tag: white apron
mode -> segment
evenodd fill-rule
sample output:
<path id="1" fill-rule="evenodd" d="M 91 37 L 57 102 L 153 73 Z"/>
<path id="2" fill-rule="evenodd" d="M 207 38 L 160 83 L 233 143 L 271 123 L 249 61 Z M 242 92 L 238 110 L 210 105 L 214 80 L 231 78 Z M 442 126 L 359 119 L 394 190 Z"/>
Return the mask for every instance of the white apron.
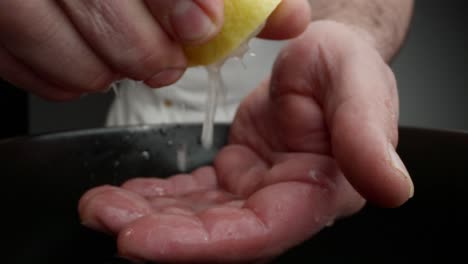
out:
<path id="1" fill-rule="evenodd" d="M 124 80 L 118 83 L 118 93 L 109 110 L 106 123 L 107 126 L 179 123 L 200 123 L 204 120 L 208 82 L 206 70 L 202 67 L 189 68 L 182 78 L 175 84 L 160 89 L 152 89 L 140 82 L 129 80 Z M 270 75 L 275 58 L 286 41 L 274 41 L 254 39 L 250 43 L 250 51 L 256 55 L 246 54 L 243 60 L 243 65 L 239 60 L 232 58 L 228 60 L 221 70 L 226 92 L 224 104 L 218 104 L 215 118 L 215 122 L 231 122 L 235 115 L 239 103 L 262 81 Z"/>

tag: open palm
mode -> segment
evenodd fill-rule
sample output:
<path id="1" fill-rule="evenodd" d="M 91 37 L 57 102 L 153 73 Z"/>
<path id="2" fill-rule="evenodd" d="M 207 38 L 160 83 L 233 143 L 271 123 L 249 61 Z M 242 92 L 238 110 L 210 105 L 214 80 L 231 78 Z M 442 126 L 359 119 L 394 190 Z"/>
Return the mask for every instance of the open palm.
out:
<path id="1" fill-rule="evenodd" d="M 278 59 L 271 79 L 261 85 L 244 100 L 231 127 L 230 144 L 219 152 L 212 167 L 201 168 L 189 174 L 174 176 L 168 179 L 133 179 L 118 187 L 105 186 L 92 189 L 82 197 L 79 208 L 84 224 L 92 228 L 117 235 L 120 254 L 128 258 L 168 262 L 245 262 L 271 258 L 307 239 L 337 219 L 355 213 L 364 205 L 365 199 L 386 206 L 398 206 L 409 198 L 411 184 L 403 165 L 394 152 L 397 139 L 397 111 L 398 103 L 394 79 L 386 64 L 372 47 L 341 25 L 328 22 L 319 22 L 311 25 L 307 31 L 283 50 Z"/>

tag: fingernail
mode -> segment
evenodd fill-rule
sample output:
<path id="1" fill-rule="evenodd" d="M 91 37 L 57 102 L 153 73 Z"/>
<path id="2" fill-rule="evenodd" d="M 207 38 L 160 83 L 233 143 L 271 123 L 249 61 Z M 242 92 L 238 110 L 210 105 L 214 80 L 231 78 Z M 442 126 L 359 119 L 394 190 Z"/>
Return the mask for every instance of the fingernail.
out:
<path id="1" fill-rule="evenodd" d="M 185 70 L 177 69 L 169 69 L 158 73 L 149 79 L 145 81 L 146 84 L 154 88 L 157 88 L 169 85 L 174 83 L 183 75 L 184 71 Z"/>
<path id="2" fill-rule="evenodd" d="M 216 26 L 208 15 L 195 3 L 191 0 L 178 0 L 174 6 L 171 15 L 171 22 L 175 33 L 182 41 L 193 42 L 197 42 L 202 41 L 209 38 L 216 30 Z"/>
<path id="3" fill-rule="evenodd" d="M 408 171 L 405 166 L 403 162 L 395 150 L 395 149 L 392 144 L 390 144 L 389 149 L 390 157 L 391 159 L 392 167 L 398 171 L 400 175 L 402 175 L 408 182 L 410 186 L 409 194 L 409 198 L 412 198 L 414 195 L 414 184 L 410 176 Z"/>

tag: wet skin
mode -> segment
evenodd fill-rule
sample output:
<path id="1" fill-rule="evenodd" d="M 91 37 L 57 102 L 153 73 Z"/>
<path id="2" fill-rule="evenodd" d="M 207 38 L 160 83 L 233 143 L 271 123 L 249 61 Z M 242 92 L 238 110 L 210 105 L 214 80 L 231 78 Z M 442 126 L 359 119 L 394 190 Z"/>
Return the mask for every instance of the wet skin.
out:
<path id="1" fill-rule="evenodd" d="M 149 260 L 165 262 L 246 262 L 269 259 L 308 239 L 334 221 L 357 213 L 367 201 L 385 207 L 396 207 L 404 203 L 412 196 L 413 188 L 406 169 L 394 150 L 398 140 L 398 99 L 395 79 L 390 69 L 375 49 L 363 38 L 344 25 L 332 22 L 314 22 L 300 37 L 293 40 L 279 55 L 271 76 L 244 100 L 231 127 L 229 144 L 219 152 L 212 167 L 201 168 L 189 174 L 176 175 L 168 179 L 132 179 L 119 187 L 103 186 L 92 189 L 82 196 L 79 206 L 80 217 L 86 226 L 115 236 L 121 256 L 136 260 Z"/>

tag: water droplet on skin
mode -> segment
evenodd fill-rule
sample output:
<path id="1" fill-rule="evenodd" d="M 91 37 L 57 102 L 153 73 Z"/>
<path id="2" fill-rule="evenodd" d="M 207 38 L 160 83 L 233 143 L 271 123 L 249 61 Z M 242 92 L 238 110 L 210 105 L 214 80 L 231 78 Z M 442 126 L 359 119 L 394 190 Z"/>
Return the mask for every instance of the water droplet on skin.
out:
<path id="1" fill-rule="evenodd" d="M 314 220 L 316 223 L 320 223 L 321 222 L 321 218 L 317 216 L 315 218 L 314 216 Z"/>
<path id="2" fill-rule="evenodd" d="M 277 204 L 275 207 L 276 212 L 280 212 L 283 211 L 283 206 L 281 204 Z"/>
<path id="3" fill-rule="evenodd" d="M 149 152 L 150 151 L 144 151 L 141 153 L 141 157 L 142 156 L 144 160 L 150 160 L 151 156 Z"/>
<path id="4" fill-rule="evenodd" d="M 153 196 L 162 196 L 166 195 L 166 190 L 163 188 L 157 186 L 152 188 L 151 192 Z"/>
<path id="5" fill-rule="evenodd" d="M 317 172 L 316 170 L 310 170 L 308 175 L 310 179 L 312 179 L 314 181 L 318 181 Z"/>
<path id="6" fill-rule="evenodd" d="M 124 237 L 128 237 L 133 235 L 135 232 L 133 228 L 129 228 L 131 229 L 127 229 L 123 235 Z"/>

